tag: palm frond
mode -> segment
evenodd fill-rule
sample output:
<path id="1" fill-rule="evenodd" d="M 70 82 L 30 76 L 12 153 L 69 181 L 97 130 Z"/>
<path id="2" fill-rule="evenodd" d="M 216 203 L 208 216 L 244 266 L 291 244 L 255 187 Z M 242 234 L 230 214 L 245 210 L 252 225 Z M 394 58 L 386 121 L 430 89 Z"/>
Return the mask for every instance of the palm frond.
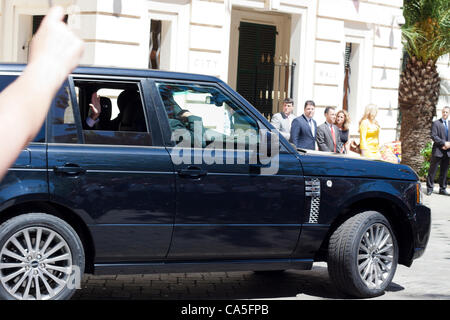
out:
<path id="1" fill-rule="evenodd" d="M 435 62 L 441 56 L 450 53 L 450 0 L 404 0 L 403 14 L 405 18 L 405 24 L 402 28 L 403 41 L 404 47 L 410 56 L 415 56 L 424 62 L 431 60 Z"/>

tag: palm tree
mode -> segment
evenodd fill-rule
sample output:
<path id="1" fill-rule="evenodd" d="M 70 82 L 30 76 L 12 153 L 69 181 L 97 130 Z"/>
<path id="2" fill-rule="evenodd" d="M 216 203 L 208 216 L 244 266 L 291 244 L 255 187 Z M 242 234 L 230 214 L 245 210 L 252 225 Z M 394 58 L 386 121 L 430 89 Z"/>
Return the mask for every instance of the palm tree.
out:
<path id="1" fill-rule="evenodd" d="M 440 80 L 436 65 L 437 60 L 442 56 L 450 53 L 450 0 L 404 0 L 403 14 L 406 22 L 402 27 L 403 45 L 405 50 L 403 71 L 400 76 L 399 92 L 398 99 L 401 115 L 401 128 L 400 139 L 402 143 L 402 163 L 409 165 L 418 172 L 422 161 L 420 150 L 424 148 L 429 139 L 433 117 L 436 115 L 436 105 L 438 101 L 440 89 Z"/>

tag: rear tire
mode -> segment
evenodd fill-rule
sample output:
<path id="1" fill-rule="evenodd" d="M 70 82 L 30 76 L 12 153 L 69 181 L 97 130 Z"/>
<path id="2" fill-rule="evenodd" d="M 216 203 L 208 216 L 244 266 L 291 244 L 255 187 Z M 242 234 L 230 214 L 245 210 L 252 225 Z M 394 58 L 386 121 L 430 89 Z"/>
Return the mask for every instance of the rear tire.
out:
<path id="1" fill-rule="evenodd" d="M 330 238 L 328 252 L 328 271 L 331 279 L 335 284 L 339 290 L 351 296 L 359 298 L 366 298 L 382 295 L 387 287 L 391 282 L 395 273 L 398 261 L 398 247 L 395 235 L 387 219 L 381 213 L 374 211 L 367 211 L 358 214 L 347 220 L 337 228 Z"/>
<path id="2" fill-rule="evenodd" d="M 81 240 L 71 226 L 61 219 L 45 213 L 29 213 L 12 218 L 0 226 L 0 299 L 17 300 L 60 300 L 69 299 L 74 293 L 84 271 L 85 256 Z"/>

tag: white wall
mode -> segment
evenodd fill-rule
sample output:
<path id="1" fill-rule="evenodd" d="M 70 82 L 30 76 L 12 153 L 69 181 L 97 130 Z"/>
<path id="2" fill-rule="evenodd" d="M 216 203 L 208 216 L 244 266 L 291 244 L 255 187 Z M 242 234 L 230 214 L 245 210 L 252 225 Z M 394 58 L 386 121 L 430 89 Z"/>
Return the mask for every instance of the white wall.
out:
<path id="1" fill-rule="evenodd" d="M 13 53 L 17 58 L 16 62 L 22 63 L 26 63 L 28 59 L 29 51 L 29 46 L 32 36 L 32 15 L 23 14 L 19 14 L 16 21 L 17 23 L 17 44 L 14 49 L 15 49 L 15 53 Z"/>
<path id="2" fill-rule="evenodd" d="M 359 52 L 358 60 L 352 67 L 351 86 L 353 90 L 350 94 L 352 104 L 357 106 L 356 110 L 350 110 L 352 117 L 350 135 L 358 136 L 358 123 L 366 105 L 373 102 L 378 105 L 380 110 L 377 118 L 382 128 L 380 139 L 382 143 L 395 140 L 396 136 L 397 116 L 397 94 L 400 65 L 400 60 L 402 53 L 400 28 L 396 23 L 397 17 L 402 15 L 401 7 L 403 1 L 372 0 L 363 1 L 343 0 L 320 0 L 318 4 L 316 42 L 314 93 L 314 99 L 318 107 L 316 111 L 316 119 L 320 122 L 324 121 L 323 110 L 328 105 L 337 107 L 339 110 L 342 106 L 344 66 L 345 42 L 351 42 L 357 44 Z"/>
<path id="3" fill-rule="evenodd" d="M 189 68 L 189 47 L 190 31 L 189 27 L 190 19 L 190 1 L 147 1 L 147 18 L 150 24 L 151 19 L 163 21 L 163 33 L 164 31 L 164 27 L 170 27 L 170 34 L 163 41 L 161 51 L 161 69 L 175 71 L 188 72 Z"/>
<path id="4" fill-rule="evenodd" d="M 0 2 L 1 12 L 1 32 L 0 36 L 1 42 L 0 57 L 1 61 L 10 62 L 27 62 L 27 49 L 26 44 L 31 39 L 32 25 L 32 15 L 45 15 L 49 8 L 49 0 L 36 0 L 32 1 L 26 0 L 3 0 Z M 54 2 L 66 8 L 73 4 L 74 0 L 59 0 Z"/>
<path id="5" fill-rule="evenodd" d="M 437 118 L 440 118 L 442 114 L 441 113 L 443 106 L 450 106 L 450 54 L 445 56 L 441 57 L 438 61 L 437 65 L 441 80 L 441 87 L 439 101 L 437 107 Z"/>

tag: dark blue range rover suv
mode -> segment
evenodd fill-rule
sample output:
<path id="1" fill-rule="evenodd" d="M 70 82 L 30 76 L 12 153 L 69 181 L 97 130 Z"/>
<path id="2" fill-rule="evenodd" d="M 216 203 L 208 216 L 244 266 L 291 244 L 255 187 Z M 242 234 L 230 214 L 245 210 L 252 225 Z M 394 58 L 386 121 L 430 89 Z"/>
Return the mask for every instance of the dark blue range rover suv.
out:
<path id="1" fill-rule="evenodd" d="M 44 126 L 34 140 L 20 155 L 0 184 L 0 299 L 69 299 L 76 289 L 76 280 L 85 273 L 101 274 L 251 270 L 256 271 L 278 271 L 288 269 L 310 269 L 314 261 L 327 261 L 330 276 L 340 290 L 354 297 L 370 297 L 382 294 L 393 278 L 398 263 L 408 266 L 424 252 L 430 233 L 430 210 L 422 205 L 420 185 L 416 174 L 406 166 L 296 149 L 276 131 L 258 111 L 226 84 L 215 77 L 158 71 L 79 67 L 71 74 L 54 99 Z M 0 91 L 18 77 L 24 65 L 0 65 Z M 96 111 L 95 99 L 98 95 L 101 109 Z"/>

